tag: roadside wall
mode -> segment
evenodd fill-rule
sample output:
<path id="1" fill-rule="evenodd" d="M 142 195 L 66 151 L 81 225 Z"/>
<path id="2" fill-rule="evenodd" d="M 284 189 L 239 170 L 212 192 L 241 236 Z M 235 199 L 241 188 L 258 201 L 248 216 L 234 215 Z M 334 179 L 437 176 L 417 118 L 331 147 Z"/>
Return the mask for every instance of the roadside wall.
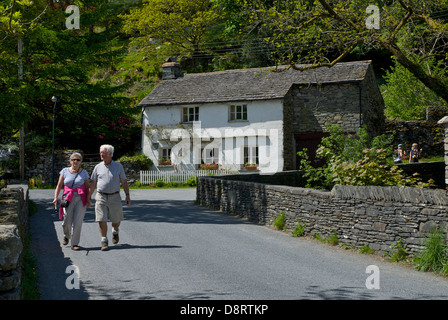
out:
<path id="1" fill-rule="evenodd" d="M 22 185 L 5 188 L 0 191 L 0 300 L 21 300 L 22 271 L 22 257 L 25 240 L 28 230 L 28 190 L 27 186 Z"/>
<path id="2" fill-rule="evenodd" d="M 52 156 L 51 152 L 42 152 L 37 155 L 37 159 L 33 160 L 33 165 L 28 165 L 26 172 L 26 179 L 41 177 L 43 183 L 49 185 L 51 184 L 52 170 Z M 74 150 L 55 151 L 54 178 L 54 185 L 56 186 L 59 176 L 59 172 L 64 168 L 70 166 L 70 157 Z M 129 185 L 140 179 L 140 171 L 141 169 L 139 165 L 126 162 L 120 162 L 123 166 L 128 179 Z M 82 162 L 81 166 L 90 174 L 91 174 L 95 166 L 101 161 L 98 156 L 98 161 L 94 162 Z"/>
<path id="3" fill-rule="evenodd" d="M 448 217 L 448 199 L 446 191 L 441 189 L 421 189 L 409 187 L 371 187 L 335 186 L 330 192 L 296 187 L 263 184 L 252 182 L 225 180 L 218 177 L 198 177 L 197 200 L 201 205 L 230 214 L 244 217 L 251 221 L 269 226 L 272 226 L 276 217 L 284 212 L 286 220 L 286 230 L 291 232 L 296 228 L 298 223 L 304 223 L 306 234 L 318 233 L 323 237 L 329 237 L 335 231 L 340 243 L 359 248 L 366 245 L 380 253 L 390 252 L 390 245 L 401 239 L 408 253 L 412 254 L 422 249 L 423 241 L 432 228 L 437 227 L 446 228 Z"/>

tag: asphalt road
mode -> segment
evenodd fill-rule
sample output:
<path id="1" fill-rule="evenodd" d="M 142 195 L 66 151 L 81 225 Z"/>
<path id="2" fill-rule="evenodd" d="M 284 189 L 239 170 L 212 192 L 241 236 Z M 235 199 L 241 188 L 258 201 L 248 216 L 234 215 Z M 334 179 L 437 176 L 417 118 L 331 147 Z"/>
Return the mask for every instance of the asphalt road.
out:
<path id="1" fill-rule="evenodd" d="M 195 205 L 195 189 L 154 190 L 131 190 L 132 206 L 124 207 L 125 219 L 120 228 L 120 242 L 116 245 L 110 244 L 110 251 L 100 252 L 100 237 L 97 224 L 94 220 L 93 207 L 87 210 L 81 236 L 81 251 L 73 251 L 69 246 L 61 245 L 62 233 L 61 222 L 53 212 L 52 199 L 53 190 L 30 190 L 30 198 L 38 204 L 38 211 L 31 219 L 32 248 L 38 262 L 38 273 L 42 300 L 79 299 L 83 300 L 124 299 L 205 300 L 227 300 L 358 299 L 448 299 L 448 279 L 428 273 L 418 272 L 398 264 L 384 261 L 378 257 L 360 254 L 309 240 L 292 237 L 284 233 Z M 374 273 L 365 272 L 370 265 L 379 267 Z M 379 287 L 368 289 L 366 283 Z"/>

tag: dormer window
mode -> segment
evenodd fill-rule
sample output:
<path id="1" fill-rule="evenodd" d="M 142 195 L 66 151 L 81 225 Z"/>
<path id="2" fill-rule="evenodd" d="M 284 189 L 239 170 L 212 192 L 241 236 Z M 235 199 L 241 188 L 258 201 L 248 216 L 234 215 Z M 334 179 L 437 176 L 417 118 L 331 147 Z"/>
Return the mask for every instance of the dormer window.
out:
<path id="1" fill-rule="evenodd" d="M 241 105 L 231 105 L 229 109 L 229 121 L 247 121 L 247 105 L 245 104 Z"/>
<path id="2" fill-rule="evenodd" d="M 185 123 L 193 122 L 195 121 L 199 121 L 199 107 L 186 107 L 184 108 L 183 109 L 183 117 L 182 121 Z"/>

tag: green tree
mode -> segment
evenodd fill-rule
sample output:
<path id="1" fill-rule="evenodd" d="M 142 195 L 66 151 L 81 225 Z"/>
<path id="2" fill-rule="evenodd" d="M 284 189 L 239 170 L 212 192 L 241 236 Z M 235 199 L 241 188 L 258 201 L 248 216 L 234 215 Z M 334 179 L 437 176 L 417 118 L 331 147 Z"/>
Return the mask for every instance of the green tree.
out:
<path id="1" fill-rule="evenodd" d="M 129 149 L 139 126 L 138 111 L 133 105 L 133 101 L 123 93 L 129 83 L 119 84 L 113 82 L 110 76 L 103 76 L 99 70 L 106 70 L 113 74 L 114 64 L 123 54 L 126 44 L 121 38 L 118 14 L 122 8 L 103 0 L 92 0 L 86 4 L 82 1 L 73 1 L 81 10 L 80 29 L 67 29 L 65 23 L 67 16 L 65 9 L 69 3 L 62 2 L 46 4 L 32 27 L 27 27 L 20 36 L 24 42 L 23 61 L 23 77 L 22 81 L 14 79 L 18 68 L 16 49 L 17 31 L 9 32 L 2 44 L 2 57 L 7 57 L 0 62 L 7 71 L 7 76 L 2 79 L 4 85 L 0 85 L 0 96 L 6 100 L 11 113 L 26 123 L 27 130 L 34 136 L 42 136 L 46 138 L 43 147 L 48 149 L 51 145 L 53 103 L 50 99 L 54 95 L 58 97 L 55 113 L 56 127 L 56 147 L 78 148 L 88 152 L 97 152 L 99 143 L 110 142 L 120 147 Z M 13 129 L 18 127 L 18 121 L 12 121 L 2 113 L 2 122 L 10 121 L 9 127 Z M 21 5 L 22 15 L 29 15 L 29 10 L 34 10 L 33 6 Z"/>
<path id="2" fill-rule="evenodd" d="M 360 49 L 379 48 L 387 52 L 427 87 L 444 100 L 448 102 L 448 84 L 445 78 L 441 78 L 421 63 L 433 57 L 445 67 L 448 63 L 448 36 L 447 19 L 448 2 L 444 0 L 418 0 L 376 1 L 376 7 L 380 9 L 379 24 L 365 24 L 373 13 L 366 13 L 367 7 L 375 2 L 368 0 L 355 0 L 351 1 L 341 0 L 269 0 L 240 0 L 249 17 L 248 29 L 257 29 L 258 33 L 277 48 L 276 57 L 278 63 L 285 63 L 298 70 L 325 66 L 330 67 L 347 57 L 350 53 Z"/>
<path id="3" fill-rule="evenodd" d="M 126 33 L 138 38 L 142 37 L 148 42 L 155 42 L 159 46 L 167 46 L 171 54 L 181 58 L 185 57 L 193 59 L 193 66 L 197 64 L 202 55 L 207 52 L 207 48 L 202 46 L 203 43 L 212 39 L 215 32 L 215 27 L 221 19 L 221 15 L 211 0 L 143 0 L 143 5 L 137 8 L 133 8 L 129 13 L 121 16 L 124 20 L 124 25 L 123 29 Z"/>
<path id="4" fill-rule="evenodd" d="M 49 7 L 44 0 L 30 1 L 3 1 L 0 1 L 0 109 L 0 134 L 8 136 L 19 128 L 25 121 L 30 119 L 27 106 L 23 99 L 26 87 L 26 85 L 23 80 L 23 73 L 19 71 L 24 62 L 24 57 L 19 55 L 19 43 L 24 43 L 23 38 L 30 32 L 38 27 L 39 18 L 47 12 Z"/>
<path id="5" fill-rule="evenodd" d="M 380 87 L 386 106 L 385 113 L 388 118 L 396 118 L 404 120 L 417 120 L 424 119 L 426 107 L 431 106 L 437 106 L 448 105 L 445 101 L 439 97 L 420 82 L 411 72 L 395 61 L 395 65 L 386 71 L 384 78 L 386 83 Z M 447 72 L 441 68 L 433 65 L 435 63 L 432 59 L 424 62 L 441 78 L 446 78 Z"/>
<path id="6" fill-rule="evenodd" d="M 426 184 L 422 183 L 418 177 L 408 177 L 396 166 L 389 166 L 386 160 L 391 159 L 392 151 L 390 146 L 392 138 L 383 134 L 372 139 L 368 135 L 367 131 L 365 127 L 361 127 L 354 136 L 347 135 L 337 125 L 327 126 L 329 132 L 329 136 L 322 139 L 316 154 L 318 158 L 325 160 L 325 165 L 321 168 L 316 169 L 312 167 L 306 155 L 306 149 L 297 153 L 301 159 L 300 169 L 304 170 L 304 177 L 307 179 L 308 187 L 331 189 L 335 184 L 363 186 L 371 185 L 382 186 L 392 186 L 396 185 L 425 187 L 431 185 L 430 181 Z"/>

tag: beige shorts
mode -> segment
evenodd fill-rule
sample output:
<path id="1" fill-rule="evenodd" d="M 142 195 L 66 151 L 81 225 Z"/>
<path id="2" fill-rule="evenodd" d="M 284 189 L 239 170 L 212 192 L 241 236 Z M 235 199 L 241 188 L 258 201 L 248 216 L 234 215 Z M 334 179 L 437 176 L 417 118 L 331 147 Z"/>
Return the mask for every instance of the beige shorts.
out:
<path id="1" fill-rule="evenodd" d="M 96 202 L 95 203 L 95 211 L 96 221 L 108 221 L 108 217 L 112 223 L 117 223 L 123 220 L 123 213 L 122 202 L 121 197 L 119 193 L 111 195 L 105 195 L 97 192 L 95 198 Z"/>

